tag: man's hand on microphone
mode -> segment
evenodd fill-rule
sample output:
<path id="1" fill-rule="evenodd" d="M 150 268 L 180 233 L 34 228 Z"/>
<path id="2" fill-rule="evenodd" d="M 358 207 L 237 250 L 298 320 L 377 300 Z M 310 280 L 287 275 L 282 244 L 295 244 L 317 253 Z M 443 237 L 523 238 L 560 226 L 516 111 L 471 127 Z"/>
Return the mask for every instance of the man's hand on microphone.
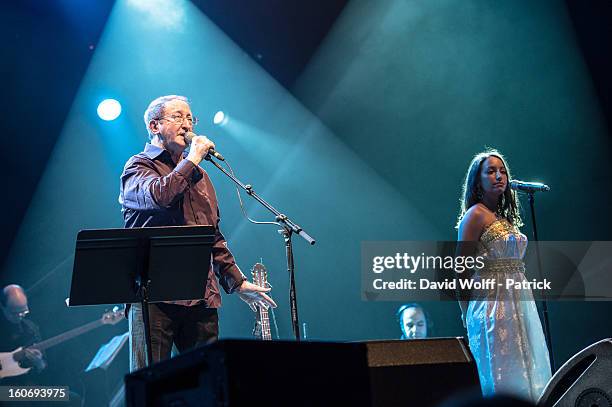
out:
<path id="1" fill-rule="evenodd" d="M 266 293 L 270 291 L 270 288 L 264 288 L 256 285 L 245 280 L 242 284 L 237 290 L 238 295 L 242 300 L 246 302 L 253 311 L 256 311 L 256 304 L 266 309 L 270 307 L 276 308 L 276 304 Z"/>
<path id="2" fill-rule="evenodd" d="M 215 144 L 205 136 L 196 136 L 192 139 L 189 152 L 186 158 L 191 161 L 197 166 L 204 158 L 208 154 L 209 150 L 215 148 Z"/>

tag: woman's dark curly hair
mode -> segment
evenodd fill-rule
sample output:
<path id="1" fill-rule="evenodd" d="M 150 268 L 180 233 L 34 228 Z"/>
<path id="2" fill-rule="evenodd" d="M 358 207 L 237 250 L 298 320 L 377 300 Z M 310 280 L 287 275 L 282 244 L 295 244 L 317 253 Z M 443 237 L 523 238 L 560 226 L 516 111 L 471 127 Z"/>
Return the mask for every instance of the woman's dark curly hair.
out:
<path id="1" fill-rule="evenodd" d="M 505 167 L 508 180 L 504 193 L 500 196 L 497 204 L 496 213 L 499 216 L 505 218 L 512 224 L 517 227 L 521 227 L 523 225 L 520 213 L 520 206 L 514 192 L 510 187 L 509 183 L 511 179 L 509 166 L 501 153 L 494 149 L 488 149 L 483 152 L 476 154 L 472 160 L 465 177 L 460 202 L 460 211 L 456 227 L 458 229 L 459 225 L 465 214 L 472 206 L 482 201 L 482 187 L 480 177 L 483 162 L 488 158 L 492 156 L 499 158 Z"/>

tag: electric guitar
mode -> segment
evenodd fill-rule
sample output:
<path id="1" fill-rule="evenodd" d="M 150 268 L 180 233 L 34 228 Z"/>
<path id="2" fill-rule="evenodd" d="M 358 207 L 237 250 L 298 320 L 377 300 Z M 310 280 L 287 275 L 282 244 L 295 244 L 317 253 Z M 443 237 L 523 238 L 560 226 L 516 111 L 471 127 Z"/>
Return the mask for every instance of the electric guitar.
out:
<path id="1" fill-rule="evenodd" d="M 25 349 L 37 349 L 41 351 L 47 349 L 90 331 L 103 325 L 114 325 L 124 318 L 124 308 L 115 307 L 113 310 L 106 313 L 99 319 L 89 323 L 30 346 Z M 0 379 L 7 377 L 18 376 L 27 373 L 32 367 L 23 368 L 18 364 L 25 360 L 25 351 L 24 347 L 20 347 L 11 352 L 0 352 Z"/>
<path id="2" fill-rule="evenodd" d="M 256 306 L 257 309 L 256 314 L 256 321 L 253 334 L 256 338 L 263 340 L 272 340 L 269 318 L 268 314 L 268 310 L 260 306 Z M 266 288 L 270 286 L 267 280 L 267 271 L 265 267 L 262 263 L 256 263 L 251 270 L 254 284 Z"/>

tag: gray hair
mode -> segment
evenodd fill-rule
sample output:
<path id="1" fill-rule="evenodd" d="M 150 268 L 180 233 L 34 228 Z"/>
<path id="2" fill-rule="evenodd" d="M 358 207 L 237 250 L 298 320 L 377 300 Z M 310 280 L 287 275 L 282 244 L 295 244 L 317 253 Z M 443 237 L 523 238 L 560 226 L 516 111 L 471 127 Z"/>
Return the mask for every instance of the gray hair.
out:
<path id="1" fill-rule="evenodd" d="M 153 120 L 157 120 L 163 117 L 165 104 L 173 100 L 180 100 L 185 102 L 189 104 L 189 101 L 186 97 L 178 95 L 165 95 L 157 98 L 151 102 L 147 108 L 144 113 L 144 120 L 150 140 L 153 139 L 154 135 L 149 128 L 149 123 Z"/>

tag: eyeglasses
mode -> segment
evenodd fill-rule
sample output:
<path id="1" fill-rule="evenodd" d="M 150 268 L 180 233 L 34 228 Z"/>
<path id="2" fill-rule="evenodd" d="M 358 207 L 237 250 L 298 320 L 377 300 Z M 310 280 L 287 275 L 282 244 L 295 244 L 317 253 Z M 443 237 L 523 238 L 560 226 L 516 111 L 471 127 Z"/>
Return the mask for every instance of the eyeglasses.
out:
<path id="1" fill-rule="evenodd" d="M 25 318 L 30 312 L 27 308 L 26 310 L 18 311 L 13 311 L 9 310 L 9 313 L 18 318 L 21 319 Z"/>
<path id="2" fill-rule="evenodd" d="M 190 125 L 194 126 L 198 124 L 198 122 L 199 122 L 197 117 L 186 116 L 182 116 L 182 115 L 177 114 L 175 115 L 165 116 L 158 119 L 159 120 L 165 119 L 174 123 L 181 124 L 186 120 L 188 121 Z"/>

